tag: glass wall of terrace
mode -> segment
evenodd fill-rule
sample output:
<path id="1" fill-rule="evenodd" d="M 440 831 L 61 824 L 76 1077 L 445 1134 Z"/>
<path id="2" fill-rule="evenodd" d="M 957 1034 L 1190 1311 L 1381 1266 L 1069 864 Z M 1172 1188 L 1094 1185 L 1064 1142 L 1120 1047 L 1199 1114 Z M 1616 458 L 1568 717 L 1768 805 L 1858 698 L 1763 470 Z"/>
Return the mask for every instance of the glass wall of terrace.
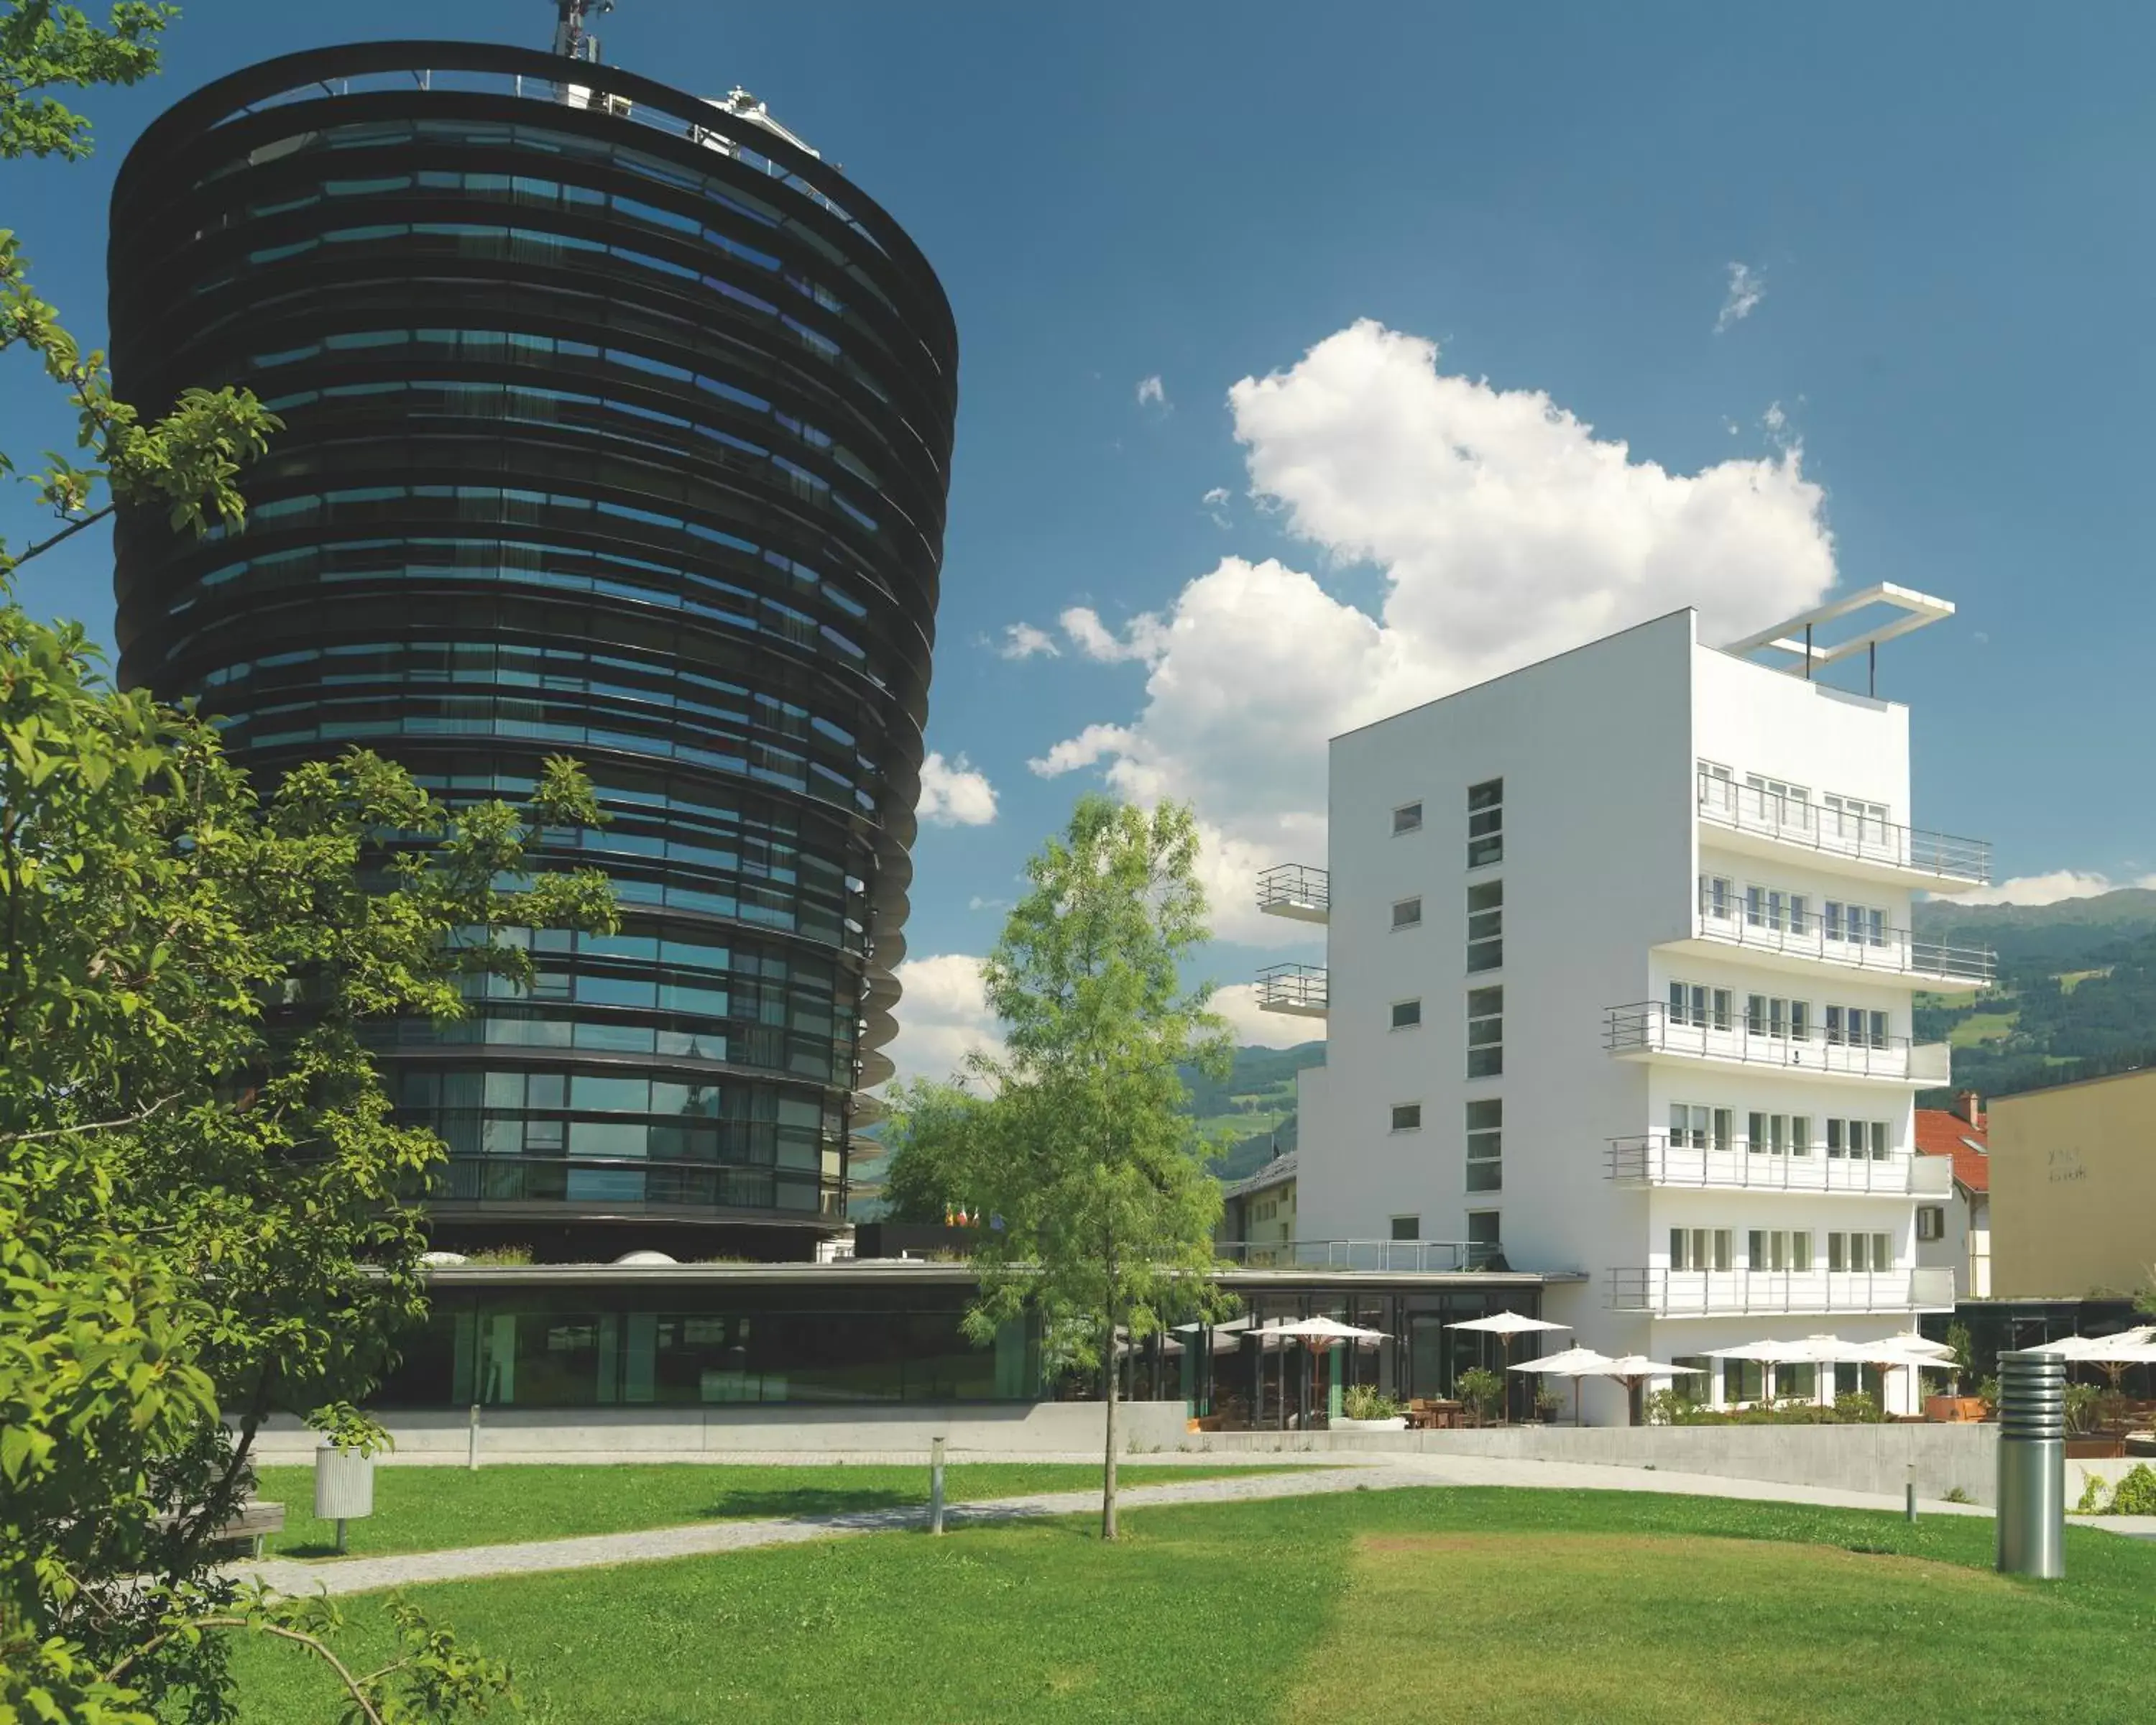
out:
<path id="1" fill-rule="evenodd" d="M 785 1256 L 843 1221 L 847 1144 L 893 1035 L 956 399 L 956 334 L 941 285 L 899 224 L 826 162 L 752 116 L 603 66 L 487 45 L 386 42 L 288 55 L 210 84 L 156 121 L 128 157 L 114 191 L 110 313 L 116 381 L 146 411 L 193 386 L 251 388 L 286 424 L 248 480 L 248 527 L 193 539 L 123 515 L 116 539 L 121 680 L 168 699 L 197 696 L 259 778 L 357 746 L 398 760 L 445 802 L 528 795 L 547 756 L 583 761 L 609 819 L 592 832 L 546 835 L 543 866 L 598 865 L 614 883 L 625 926 L 603 941 L 534 932 L 536 986 L 479 993 L 465 1024 L 386 1028 L 381 1050 L 404 1117 L 442 1132 L 454 1158 L 435 1202 L 444 1244 L 527 1238 L 541 1216 L 633 1245 L 654 1218 Z"/>

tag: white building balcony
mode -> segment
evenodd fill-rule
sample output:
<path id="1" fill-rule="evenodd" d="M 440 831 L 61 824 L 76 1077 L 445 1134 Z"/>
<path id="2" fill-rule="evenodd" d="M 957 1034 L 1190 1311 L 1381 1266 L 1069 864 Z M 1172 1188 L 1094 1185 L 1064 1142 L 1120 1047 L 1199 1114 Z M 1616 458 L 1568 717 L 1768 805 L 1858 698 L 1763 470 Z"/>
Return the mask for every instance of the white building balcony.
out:
<path id="1" fill-rule="evenodd" d="M 1605 1306 L 1610 1310 L 1645 1313 L 1656 1317 L 1859 1315 L 1951 1311 L 1955 1304 L 1953 1271 L 1949 1266 L 1923 1266 L 1879 1271 L 1674 1271 L 1658 1268 L 1620 1268 L 1609 1271 Z"/>
<path id="2" fill-rule="evenodd" d="M 1755 1028 L 1741 1012 L 1702 1018 L 1677 1018 L 1665 1002 L 1648 1001 L 1608 1009 L 1604 1045 L 1613 1056 L 1629 1060 L 1694 1061 L 1775 1069 L 1789 1075 L 1838 1080 L 1858 1077 L 1937 1087 L 1950 1081 L 1949 1049 L 1944 1043 L 1912 1045 L 1907 1037 L 1851 1032 L 1831 1036 L 1810 1023 L 1797 1034 L 1788 1024 Z"/>
<path id="3" fill-rule="evenodd" d="M 1716 829 L 1715 842 L 1724 848 L 1768 858 L 1787 858 L 1798 851 L 1843 875 L 1946 893 L 1989 884 L 1991 847 L 1984 841 L 1902 826 L 1872 815 L 1814 803 L 1808 797 L 1781 793 L 1702 772 L 1696 776 L 1698 821 Z"/>
<path id="4" fill-rule="evenodd" d="M 1322 925 L 1329 922 L 1329 870 L 1301 865 L 1286 864 L 1266 869 L 1257 878 L 1257 906 L 1263 913 Z"/>
<path id="5" fill-rule="evenodd" d="M 1868 913 L 1834 905 L 1831 912 L 1804 899 L 1762 897 L 1755 902 L 1740 892 L 1717 896 L 1702 888 L 1690 938 L 1666 943 L 1664 949 L 1707 957 L 1727 956 L 1729 948 L 1741 949 L 1747 961 L 1770 969 L 1815 973 L 1822 964 L 1837 972 L 1859 972 L 1886 979 L 1914 981 L 1935 992 L 1967 992 L 1987 988 L 1995 980 L 1996 956 L 1989 947 L 1952 946 L 1919 939 L 1910 930 L 1870 922 Z"/>
<path id="6" fill-rule="evenodd" d="M 1946 1198 L 1952 1189 L 1952 1159 L 1941 1156 L 1829 1154 L 1816 1143 L 1801 1153 L 1752 1147 L 1741 1139 L 1719 1148 L 1672 1142 L 1666 1132 L 1612 1138 L 1607 1157 L 1606 1177 L 1620 1186 L 1893 1197 Z"/>
<path id="7" fill-rule="evenodd" d="M 1325 967 L 1298 963 L 1283 963 L 1261 968 L 1255 979 L 1257 1002 L 1261 1009 L 1304 1017 L 1324 1019 L 1328 1012 L 1328 974 Z"/>

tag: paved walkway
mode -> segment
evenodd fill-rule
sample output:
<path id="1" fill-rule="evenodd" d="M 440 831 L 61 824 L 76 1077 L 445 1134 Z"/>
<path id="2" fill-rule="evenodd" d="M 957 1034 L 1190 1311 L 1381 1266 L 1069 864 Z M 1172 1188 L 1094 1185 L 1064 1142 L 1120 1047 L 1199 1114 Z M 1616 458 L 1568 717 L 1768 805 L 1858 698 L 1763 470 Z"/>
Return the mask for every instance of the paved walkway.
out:
<path id="1" fill-rule="evenodd" d="M 920 1527 L 926 1510 L 915 1507 L 824 1516 L 707 1522 L 622 1533 L 316 1563 L 282 1560 L 237 1564 L 234 1572 L 290 1595 L 321 1591 L 342 1594 L 420 1584 L 655 1561 Z M 1614 1490 L 1898 1512 L 1902 1501 L 1872 1494 L 1641 1469 L 1467 1456 L 1419 1456 L 1376 1463 L 1133 1486 L 1118 1494 L 1125 1508 L 1275 1499 L 1357 1491 L 1450 1486 L 1492 1486 L 1567 1490 Z M 1098 1508 L 1096 1489 L 1014 1497 L 952 1506 L 946 1514 L 948 1525 L 1080 1513 Z M 1989 1516 L 1980 1507 L 1938 1502 L 1922 1506 L 1926 1514 Z"/>

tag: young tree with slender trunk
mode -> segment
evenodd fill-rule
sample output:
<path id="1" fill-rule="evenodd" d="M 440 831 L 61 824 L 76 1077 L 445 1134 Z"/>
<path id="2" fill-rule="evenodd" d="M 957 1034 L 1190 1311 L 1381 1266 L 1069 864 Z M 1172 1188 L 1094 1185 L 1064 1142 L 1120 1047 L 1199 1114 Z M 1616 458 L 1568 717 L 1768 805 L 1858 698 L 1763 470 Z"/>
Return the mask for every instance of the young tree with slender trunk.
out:
<path id="1" fill-rule="evenodd" d="M 1185 986 L 1181 964 L 1209 937 L 1204 894 L 1194 872 L 1199 839 L 1188 809 L 1168 803 L 1150 812 L 1091 794 L 1077 804 L 1065 834 L 1051 840 L 1027 865 L 1030 890 L 1013 912 L 983 973 L 988 1003 L 1007 1025 L 1006 1052 L 973 1061 L 992 1097 L 970 1139 L 966 1187 L 986 1220 L 974 1251 L 982 1289 L 967 1322 L 977 1340 L 1030 1309 L 1076 1364 L 1100 1368 L 1106 1399 L 1102 1538 L 1116 1538 L 1117 1343 L 1134 1347 L 1173 1312 L 1204 1310 L 1219 1299 L 1212 1278 L 1220 1191 L 1204 1165 L 1209 1148 L 1184 1111 L 1180 1065 L 1223 1074 L 1232 1053 L 1224 1021 L 1207 1009 L 1210 986 Z"/>

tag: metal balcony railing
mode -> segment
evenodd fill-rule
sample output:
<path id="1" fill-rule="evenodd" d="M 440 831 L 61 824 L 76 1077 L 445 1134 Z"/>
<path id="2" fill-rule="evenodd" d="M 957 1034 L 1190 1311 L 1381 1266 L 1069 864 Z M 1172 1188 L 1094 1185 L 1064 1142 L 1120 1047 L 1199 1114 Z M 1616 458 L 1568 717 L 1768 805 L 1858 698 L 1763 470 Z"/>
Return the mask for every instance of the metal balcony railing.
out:
<path id="1" fill-rule="evenodd" d="M 1664 1317 L 1848 1314 L 1952 1310 L 1956 1301 L 1951 1266 L 1924 1266 L 1880 1271 L 1675 1271 L 1656 1268 L 1609 1269 L 1604 1304 L 1610 1309 Z"/>
<path id="2" fill-rule="evenodd" d="M 1696 926 L 1697 937 L 1753 950 L 1815 959 L 1838 967 L 1985 987 L 1995 980 L 1996 954 L 1989 947 L 1953 946 L 1917 939 L 1911 930 L 1871 922 L 1868 913 L 1837 905 L 1834 915 L 1804 901 L 1794 904 L 1786 897 L 1754 901 L 1738 891 L 1717 896 L 1710 886 L 1701 887 Z"/>
<path id="3" fill-rule="evenodd" d="M 1283 963 L 1266 967 L 1259 972 L 1255 982 L 1258 1004 L 1261 1009 L 1310 1017 L 1325 1017 L 1328 1009 L 1328 974 L 1325 967 L 1298 963 Z"/>
<path id="4" fill-rule="evenodd" d="M 1704 772 L 1697 774 L 1697 803 L 1700 820 L 1729 829 L 1767 837 L 1825 855 L 1974 885 L 1989 884 L 1990 875 L 1989 842 L 1903 826 L 1853 811 L 1829 808 L 1804 798 L 1733 782 Z"/>
<path id="5" fill-rule="evenodd" d="M 1755 1026 L 1740 1012 L 1704 1020 L 1676 1017 L 1665 1002 L 1646 1001 L 1608 1009 L 1604 1045 L 1613 1055 L 1674 1055 L 1831 1076 L 1867 1077 L 1941 1084 L 1950 1081 L 1949 1051 L 1946 1044 L 1912 1045 L 1907 1037 L 1853 1032 L 1831 1036 L 1811 1023 L 1799 1034 L 1786 1026 Z"/>
<path id="6" fill-rule="evenodd" d="M 1383 1272 L 1468 1273 L 1488 1270 L 1503 1258 L 1502 1245 L 1497 1242 L 1409 1241 L 1383 1240 L 1301 1240 L 1288 1241 L 1216 1241 L 1214 1250 L 1222 1262 L 1248 1268 L 1311 1268 Z"/>
<path id="7" fill-rule="evenodd" d="M 1262 912 L 1304 921 L 1323 923 L 1329 921 L 1329 871 L 1324 869 L 1286 863 L 1263 870 L 1257 878 L 1257 904 Z"/>
<path id="8" fill-rule="evenodd" d="M 1722 1147 L 1673 1142 L 1669 1133 L 1657 1132 L 1610 1139 L 1606 1160 L 1606 1176 L 1618 1184 L 1892 1196 L 1945 1196 L 1952 1186 L 1950 1158 L 1897 1153 L 1881 1158 L 1827 1152 L 1823 1145 L 1776 1151 L 1737 1138 Z"/>

